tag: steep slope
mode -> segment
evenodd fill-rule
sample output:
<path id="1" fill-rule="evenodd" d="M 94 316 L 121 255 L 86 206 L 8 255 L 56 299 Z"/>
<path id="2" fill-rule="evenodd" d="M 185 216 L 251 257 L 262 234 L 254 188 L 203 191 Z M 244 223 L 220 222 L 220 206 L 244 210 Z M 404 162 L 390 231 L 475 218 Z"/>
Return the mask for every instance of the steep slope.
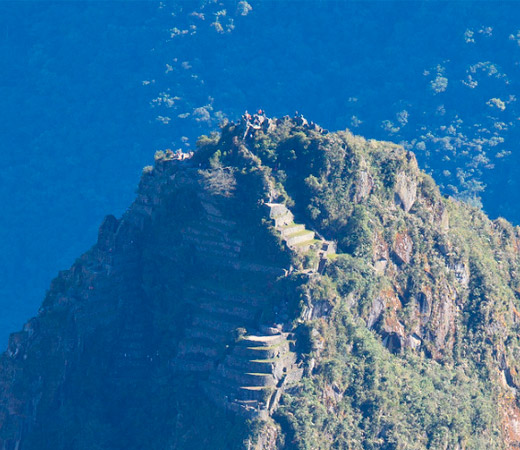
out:
<path id="1" fill-rule="evenodd" d="M 8 350 L 0 358 L 0 444 L 3 449 L 223 448 L 337 448 L 426 449 L 518 448 L 520 444 L 519 374 L 520 285 L 518 279 L 520 232 L 502 219 L 491 223 L 481 212 L 441 196 L 432 179 L 418 169 L 414 155 L 393 144 L 366 140 L 344 132 L 330 133 L 301 117 L 276 119 L 246 114 L 240 123 L 224 125 L 220 134 L 201 137 L 195 154 L 157 152 L 154 167 L 145 167 L 136 200 L 120 220 L 108 215 L 101 227 L 97 244 L 54 280 L 38 315 L 9 340 Z"/>

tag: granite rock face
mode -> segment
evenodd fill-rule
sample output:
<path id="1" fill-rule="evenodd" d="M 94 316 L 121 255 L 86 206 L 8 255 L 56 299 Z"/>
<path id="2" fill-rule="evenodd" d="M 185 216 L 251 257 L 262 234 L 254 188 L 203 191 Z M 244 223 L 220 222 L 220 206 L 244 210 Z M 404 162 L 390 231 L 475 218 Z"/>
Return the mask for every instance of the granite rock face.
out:
<path id="1" fill-rule="evenodd" d="M 406 212 L 409 212 L 415 202 L 417 194 L 417 181 L 410 177 L 404 172 L 400 172 L 397 176 L 397 180 L 395 188 L 397 204 L 398 202 Z"/>

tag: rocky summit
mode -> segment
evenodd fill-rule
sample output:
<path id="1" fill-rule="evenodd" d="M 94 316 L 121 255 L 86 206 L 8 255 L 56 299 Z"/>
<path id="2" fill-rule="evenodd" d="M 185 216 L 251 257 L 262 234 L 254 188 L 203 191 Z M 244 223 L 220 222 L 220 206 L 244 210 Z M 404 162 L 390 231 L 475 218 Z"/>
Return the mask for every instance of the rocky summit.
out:
<path id="1" fill-rule="evenodd" d="M 480 210 L 441 195 L 433 179 L 419 169 L 414 155 L 395 144 L 362 139 L 347 131 L 329 132 L 299 115 L 277 119 L 246 113 L 238 123 L 226 123 L 219 133 L 200 137 L 195 153 L 157 151 L 154 166 L 144 168 L 136 200 L 120 219 L 107 215 L 100 228 L 96 245 L 53 281 L 37 316 L 11 337 L 0 361 L 0 449 L 5 450 L 46 449 L 507 449 L 520 448 L 520 230 L 501 218 L 491 222 Z"/>

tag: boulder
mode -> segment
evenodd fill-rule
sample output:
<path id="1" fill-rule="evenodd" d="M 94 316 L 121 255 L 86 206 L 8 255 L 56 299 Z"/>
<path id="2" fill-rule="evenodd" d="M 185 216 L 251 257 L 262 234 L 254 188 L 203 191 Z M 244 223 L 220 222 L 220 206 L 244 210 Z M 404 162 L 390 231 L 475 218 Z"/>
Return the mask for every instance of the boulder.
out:
<path id="1" fill-rule="evenodd" d="M 386 242 L 381 234 L 375 234 L 372 249 L 373 247 L 373 258 L 374 268 L 377 273 L 381 274 L 385 271 L 389 258 L 389 253 L 388 246 Z"/>
<path id="2" fill-rule="evenodd" d="M 416 200 L 417 196 L 417 180 L 412 178 L 404 172 L 400 172 L 396 178 L 396 183 L 394 189 L 395 193 L 395 197 L 396 203 L 400 205 L 404 210 L 405 212 L 409 212 Z"/>
<path id="3" fill-rule="evenodd" d="M 413 248 L 413 242 L 410 236 L 406 232 L 402 232 L 397 234 L 395 238 L 393 250 L 398 259 L 400 263 L 405 264 L 409 264 L 411 260 L 412 256 Z"/>
<path id="4" fill-rule="evenodd" d="M 366 199 L 370 194 L 373 188 L 374 184 L 372 176 L 366 171 L 360 171 L 357 176 L 355 186 L 355 190 L 354 199 L 355 203 L 359 203 Z"/>

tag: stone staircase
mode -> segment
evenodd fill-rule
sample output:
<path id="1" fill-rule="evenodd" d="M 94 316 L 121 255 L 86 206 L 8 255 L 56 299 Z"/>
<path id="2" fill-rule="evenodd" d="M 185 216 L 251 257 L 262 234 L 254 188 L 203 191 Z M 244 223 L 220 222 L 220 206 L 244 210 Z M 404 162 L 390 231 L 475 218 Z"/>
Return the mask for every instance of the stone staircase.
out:
<path id="1" fill-rule="evenodd" d="M 303 224 L 298 224 L 294 223 L 294 217 L 291 211 L 282 203 L 273 203 L 271 202 L 266 204 L 269 209 L 269 217 L 274 221 L 275 229 L 279 232 L 282 239 L 286 244 L 289 249 L 299 252 L 303 252 L 308 251 L 315 242 L 315 232 L 307 230 Z"/>
<path id="2" fill-rule="evenodd" d="M 214 400 L 228 409 L 250 417 L 258 417 L 265 418 L 273 412 L 277 405 L 284 388 L 289 384 L 296 382 L 301 378 L 303 369 L 298 366 L 296 353 L 292 349 L 294 342 L 290 333 L 284 333 L 276 329 L 270 328 L 266 334 L 247 335 L 239 339 L 230 352 L 211 377 L 205 390 Z"/>
<path id="3" fill-rule="evenodd" d="M 196 378 L 205 392 L 217 405 L 250 418 L 259 417 L 266 418 L 274 411 L 285 388 L 301 379 L 303 370 L 299 367 L 293 334 L 284 331 L 282 326 L 272 327 L 266 325 L 264 314 L 276 304 L 266 291 L 267 286 L 277 283 L 278 277 L 284 274 L 284 269 L 265 266 L 255 261 L 245 261 L 242 250 L 248 239 L 243 236 L 244 244 L 238 237 L 237 224 L 224 214 L 218 200 L 201 192 L 198 197 L 202 208 L 200 218 L 183 229 L 182 244 L 194 254 L 193 265 L 209 267 L 213 275 L 201 275 L 186 281 L 182 291 L 182 298 L 190 312 L 183 339 L 179 342 L 176 355 L 171 362 L 172 371 Z M 318 255 L 318 263 L 301 271 L 309 274 L 319 271 L 328 255 L 335 252 L 334 243 L 325 240 L 314 231 L 308 230 L 304 224 L 295 223 L 293 214 L 284 203 L 266 202 L 266 214 L 272 221 L 277 232 L 289 251 L 301 256 L 312 254 Z"/>
<path id="4" fill-rule="evenodd" d="M 183 229 L 182 237 L 185 245 L 189 245 L 194 253 L 204 255 L 206 260 L 217 258 L 216 259 L 220 260 L 224 259 L 232 261 L 238 259 L 242 246 L 242 241 L 233 236 L 236 229 L 236 222 L 225 218 L 218 207 L 218 204 L 209 195 L 199 194 L 199 200 L 203 210 L 201 220 Z"/>
<path id="5" fill-rule="evenodd" d="M 218 404 L 230 410 L 251 418 L 255 417 L 266 418 L 274 411 L 285 388 L 301 379 L 303 371 L 298 362 L 293 335 L 276 328 L 259 326 L 260 331 L 245 335 L 229 346 L 226 355 L 211 374 L 204 388 L 206 393 Z M 316 239 L 316 233 L 307 229 L 304 224 L 295 223 L 293 214 L 283 203 L 267 202 L 269 217 L 274 223 L 274 227 L 289 250 L 301 254 L 314 251 L 318 257 L 316 267 L 305 269 L 306 273 L 314 273 L 322 268 L 327 257 L 335 253 L 335 244 L 320 237 Z M 240 314 L 240 307 L 235 313 Z"/>
<path id="6" fill-rule="evenodd" d="M 231 220 L 222 213 L 223 207 L 220 200 L 202 192 L 198 196 L 201 208 L 199 217 L 183 229 L 181 244 L 193 260 L 189 263 L 202 270 L 196 276 L 185 280 L 182 291 L 182 299 L 190 313 L 184 332 L 184 336 L 177 348 L 177 353 L 171 362 L 172 372 L 197 375 L 198 378 L 205 378 L 222 361 L 234 341 L 236 328 L 256 329 L 261 320 L 262 314 L 270 300 L 261 294 L 262 286 L 284 273 L 281 268 L 273 268 L 245 261 L 241 253 L 242 245 L 235 221 Z"/>
<path id="7" fill-rule="evenodd" d="M 318 261 L 317 266 L 312 270 L 319 271 L 323 268 L 326 258 L 336 253 L 336 247 L 334 242 L 326 240 L 320 236 L 317 237 L 316 232 L 306 229 L 305 224 L 298 224 L 294 222 L 294 216 L 290 210 L 282 203 L 267 202 L 266 205 L 269 209 L 269 216 L 274 222 L 275 229 L 279 232 L 280 236 L 289 249 L 300 254 L 314 251 L 318 257 Z"/>
<path id="8" fill-rule="evenodd" d="M 190 285 L 185 288 L 184 298 L 190 305 L 192 309 L 191 314 L 192 318 L 185 330 L 185 337 L 179 344 L 177 356 L 171 364 L 175 372 L 193 372 L 209 374 L 224 357 L 235 339 L 234 333 L 237 328 L 255 328 L 261 317 L 263 306 L 268 300 L 257 295 L 252 297 L 245 291 L 233 291 L 232 288 L 216 287 L 210 288 L 206 287 L 209 283 L 202 283 L 198 285 Z"/>

